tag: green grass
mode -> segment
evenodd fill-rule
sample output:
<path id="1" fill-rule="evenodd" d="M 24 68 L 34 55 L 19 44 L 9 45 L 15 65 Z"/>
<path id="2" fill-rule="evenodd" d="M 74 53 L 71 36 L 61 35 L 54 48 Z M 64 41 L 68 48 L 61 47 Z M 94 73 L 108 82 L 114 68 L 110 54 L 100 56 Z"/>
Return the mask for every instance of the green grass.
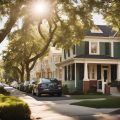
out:
<path id="1" fill-rule="evenodd" d="M 76 103 L 72 103 L 72 105 L 85 106 L 85 107 L 100 108 L 120 108 L 120 97 L 106 96 L 101 95 L 103 96 L 99 97 L 101 96 L 90 96 L 82 97 L 84 96 L 79 97 L 81 96 L 77 97 L 76 95 L 77 99 L 79 98 L 80 100 L 81 98 L 84 99 L 86 98 L 87 99 L 83 101 L 77 102 Z M 88 99 L 95 99 L 96 98 L 107 98 L 104 100 L 91 100 L 93 101 L 87 100 Z"/>
<path id="2" fill-rule="evenodd" d="M 107 95 L 72 95 L 71 98 L 74 99 L 91 99 L 104 98 L 109 98 L 110 97 L 111 98 L 113 96 Z"/>

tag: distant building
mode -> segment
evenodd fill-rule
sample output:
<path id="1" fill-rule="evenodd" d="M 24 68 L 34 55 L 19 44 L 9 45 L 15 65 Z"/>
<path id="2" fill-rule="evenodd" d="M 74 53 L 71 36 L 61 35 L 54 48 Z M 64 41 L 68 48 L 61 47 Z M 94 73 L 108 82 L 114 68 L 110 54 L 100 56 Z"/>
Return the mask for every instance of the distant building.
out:
<path id="1" fill-rule="evenodd" d="M 43 59 L 39 60 L 38 61 L 35 65 L 35 66 L 31 72 L 31 79 L 38 79 L 42 77 L 49 78 L 56 78 L 60 80 L 62 79 L 62 72 L 61 70 L 63 69 L 56 67 L 57 62 L 58 63 L 61 62 L 62 54 L 62 50 L 60 49 L 54 48 L 56 47 L 51 47 L 49 52 L 47 57 L 46 55 Z"/>

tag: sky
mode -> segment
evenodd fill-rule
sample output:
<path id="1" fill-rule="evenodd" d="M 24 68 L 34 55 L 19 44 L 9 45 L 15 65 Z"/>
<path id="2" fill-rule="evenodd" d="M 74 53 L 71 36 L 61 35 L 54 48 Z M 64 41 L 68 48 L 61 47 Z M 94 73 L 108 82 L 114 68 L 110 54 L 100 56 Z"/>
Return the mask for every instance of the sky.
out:
<path id="1" fill-rule="evenodd" d="M 100 25 L 105 25 L 106 24 L 101 15 L 95 14 L 93 16 L 93 20 L 95 24 Z M 6 39 L 1 43 L 0 44 L 0 55 L 4 49 L 5 51 L 7 44 L 8 46 L 8 40 Z M 0 20 L 0 29 L 3 28 L 3 23 L 4 25 L 5 19 L 4 22 L 1 22 Z M 1 55 L 0 58 L 1 60 Z"/>

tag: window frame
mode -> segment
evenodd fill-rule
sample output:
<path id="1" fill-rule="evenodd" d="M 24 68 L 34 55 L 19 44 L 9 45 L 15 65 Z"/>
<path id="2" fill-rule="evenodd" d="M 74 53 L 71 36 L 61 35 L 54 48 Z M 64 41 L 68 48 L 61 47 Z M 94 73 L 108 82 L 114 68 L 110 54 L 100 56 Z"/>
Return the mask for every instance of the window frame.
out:
<path id="1" fill-rule="evenodd" d="M 91 42 L 89 42 L 89 54 L 95 55 L 99 55 L 100 53 L 99 42 L 93 41 Z M 96 43 L 97 47 L 96 45 L 97 48 L 95 49 L 97 50 L 96 53 L 92 53 L 92 49 L 91 46 L 92 48 L 92 43 Z"/>
<path id="2" fill-rule="evenodd" d="M 88 78 L 91 80 L 97 80 L 97 65 L 95 64 L 89 64 L 88 67 Z M 93 73 L 94 73 L 94 77 L 93 78 Z M 93 71 L 94 71 L 94 72 L 93 72 Z"/>

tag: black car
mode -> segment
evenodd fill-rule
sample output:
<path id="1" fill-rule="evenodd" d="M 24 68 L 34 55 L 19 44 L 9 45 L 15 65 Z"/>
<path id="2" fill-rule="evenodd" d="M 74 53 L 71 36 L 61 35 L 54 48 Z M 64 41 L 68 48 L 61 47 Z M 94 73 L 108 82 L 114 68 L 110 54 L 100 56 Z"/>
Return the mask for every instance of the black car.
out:
<path id="1" fill-rule="evenodd" d="M 18 88 L 20 91 L 24 91 L 24 83 L 19 83 Z"/>
<path id="2" fill-rule="evenodd" d="M 62 88 L 61 81 L 59 81 L 56 79 L 50 79 L 44 78 L 40 78 L 40 79 L 37 84 L 34 85 L 32 91 L 33 96 L 35 93 L 38 97 L 39 96 L 42 94 L 56 95 L 61 96 L 62 94 Z"/>

